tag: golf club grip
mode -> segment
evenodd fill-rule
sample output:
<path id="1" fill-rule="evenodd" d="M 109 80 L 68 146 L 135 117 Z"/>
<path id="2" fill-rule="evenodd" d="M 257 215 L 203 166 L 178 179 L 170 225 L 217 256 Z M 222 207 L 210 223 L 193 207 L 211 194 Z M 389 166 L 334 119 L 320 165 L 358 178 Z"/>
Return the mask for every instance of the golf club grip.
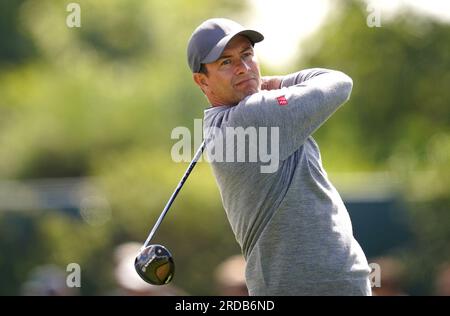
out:
<path id="1" fill-rule="evenodd" d="M 158 219 L 147 238 L 142 248 L 147 247 L 161 223 L 169 209 L 182 187 L 196 164 L 198 160 L 201 156 L 204 150 L 205 146 L 205 139 L 198 149 L 193 159 L 189 165 L 182 178 L 175 189 L 167 203 Z"/>

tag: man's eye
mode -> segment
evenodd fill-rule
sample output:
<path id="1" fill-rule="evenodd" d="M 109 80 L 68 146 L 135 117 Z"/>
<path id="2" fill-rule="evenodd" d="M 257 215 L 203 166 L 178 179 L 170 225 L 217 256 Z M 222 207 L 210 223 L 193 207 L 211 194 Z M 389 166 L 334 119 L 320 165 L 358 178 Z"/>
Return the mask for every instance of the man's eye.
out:
<path id="1" fill-rule="evenodd" d="M 245 57 L 249 57 L 253 56 L 253 53 L 251 52 L 246 52 L 248 53 L 244 53 L 244 57 L 247 58 Z"/>
<path id="2" fill-rule="evenodd" d="M 231 60 L 230 59 L 226 59 L 220 64 L 222 65 L 226 65 L 231 63 Z"/>

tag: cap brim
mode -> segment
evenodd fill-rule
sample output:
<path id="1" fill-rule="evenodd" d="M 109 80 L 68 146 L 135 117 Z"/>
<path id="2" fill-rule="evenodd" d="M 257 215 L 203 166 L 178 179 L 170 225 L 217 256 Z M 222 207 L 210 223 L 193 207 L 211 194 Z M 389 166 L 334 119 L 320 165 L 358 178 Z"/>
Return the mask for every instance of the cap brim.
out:
<path id="1" fill-rule="evenodd" d="M 242 35 L 246 37 L 253 43 L 261 42 L 265 38 L 262 34 L 256 31 L 252 30 L 243 30 L 238 32 L 230 34 L 221 39 L 208 54 L 201 62 L 202 64 L 206 64 L 214 62 L 218 60 L 222 54 L 223 51 L 231 39 L 238 35 Z"/>

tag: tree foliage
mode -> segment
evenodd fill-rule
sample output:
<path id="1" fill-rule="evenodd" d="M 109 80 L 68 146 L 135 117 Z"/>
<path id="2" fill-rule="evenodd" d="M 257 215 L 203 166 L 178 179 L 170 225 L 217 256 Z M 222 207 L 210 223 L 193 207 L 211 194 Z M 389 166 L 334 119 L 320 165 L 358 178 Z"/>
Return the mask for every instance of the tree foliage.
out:
<path id="1" fill-rule="evenodd" d="M 116 285 L 113 276 L 113 250 L 119 243 L 131 240 L 143 241 L 188 165 L 171 161 L 170 149 L 174 142 L 169 136 L 173 128 L 179 126 L 193 127 L 193 119 L 202 117 L 207 101 L 193 83 L 186 61 L 186 43 L 193 29 L 204 19 L 216 16 L 234 17 L 245 11 L 245 4 L 239 1 L 80 0 L 82 28 L 67 28 L 66 23 L 66 3 L 52 0 L 3 1 L 0 8 L 0 179 L 91 177 L 108 200 L 112 215 L 110 221 L 100 227 L 89 225 L 78 216 L 68 216 L 60 210 L 44 210 L 38 214 L 24 213 L 20 215 L 0 210 L 0 252 L 10 254 L 0 257 L 1 294 L 18 294 L 32 267 L 39 264 L 54 263 L 64 268 L 70 261 L 82 265 L 83 281 L 81 294 L 106 294 Z M 449 203 L 449 126 L 450 74 L 450 26 L 411 12 L 404 12 L 379 28 L 367 28 L 365 8 L 357 1 L 342 1 L 319 32 L 301 47 L 302 55 L 297 68 L 322 67 L 343 70 L 354 79 L 352 99 L 330 119 L 315 135 L 321 145 L 326 169 L 344 171 L 367 171 L 388 170 L 400 183 L 405 200 L 410 201 L 412 224 L 416 233 L 416 246 L 403 254 L 416 274 L 411 282 L 430 292 L 429 276 L 438 263 L 450 260 L 448 251 Z M 191 175 L 156 236 L 155 242 L 164 243 L 175 256 L 177 271 L 174 282 L 190 294 L 204 295 L 215 294 L 213 269 L 224 258 L 239 251 L 224 213 L 214 179 L 207 163 L 199 163 Z"/>

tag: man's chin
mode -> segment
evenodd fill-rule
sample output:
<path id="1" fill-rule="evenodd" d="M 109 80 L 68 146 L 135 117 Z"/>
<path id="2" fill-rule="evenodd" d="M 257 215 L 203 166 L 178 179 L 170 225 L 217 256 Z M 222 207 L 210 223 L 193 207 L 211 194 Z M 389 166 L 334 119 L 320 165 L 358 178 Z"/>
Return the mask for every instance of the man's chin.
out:
<path id="1" fill-rule="evenodd" d="M 257 87 L 254 88 L 250 89 L 248 89 L 248 90 L 244 92 L 244 96 L 245 94 L 244 98 L 253 94 L 257 93 L 259 91 Z"/>
<path id="2" fill-rule="evenodd" d="M 256 93 L 259 92 L 259 91 L 258 87 L 252 87 L 254 88 L 250 88 L 243 90 L 245 91 L 240 91 L 235 94 L 237 97 L 235 101 L 236 102 L 232 102 L 233 105 L 237 105 L 240 102 L 247 97 Z"/>

